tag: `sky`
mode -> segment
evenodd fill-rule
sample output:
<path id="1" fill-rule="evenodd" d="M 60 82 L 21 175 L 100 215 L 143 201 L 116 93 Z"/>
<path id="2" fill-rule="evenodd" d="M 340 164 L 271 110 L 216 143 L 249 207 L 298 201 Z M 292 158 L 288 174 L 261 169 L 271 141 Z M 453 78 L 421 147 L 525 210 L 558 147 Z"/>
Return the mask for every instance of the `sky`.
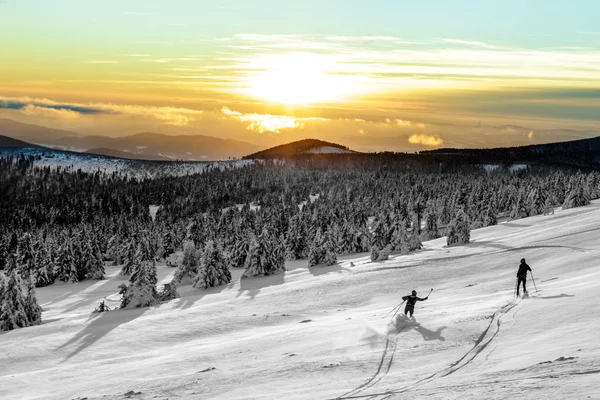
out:
<path id="1" fill-rule="evenodd" d="M 357 146 L 367 143 L 383 149 L 508 146 L 598 136 L 600 129 L 600 3 L 593 1 L 555 1 L 519 0 L 496 1 L 310 0 L 290 3 L 273 0 L 233 1 L 178 0 L 158 1 L 1 0 L 0 7 L 0 117 L 93 135 L 121 136 L 146 131 L 174 134 L 201 134 L 267 145 L 311 137 Z"/>

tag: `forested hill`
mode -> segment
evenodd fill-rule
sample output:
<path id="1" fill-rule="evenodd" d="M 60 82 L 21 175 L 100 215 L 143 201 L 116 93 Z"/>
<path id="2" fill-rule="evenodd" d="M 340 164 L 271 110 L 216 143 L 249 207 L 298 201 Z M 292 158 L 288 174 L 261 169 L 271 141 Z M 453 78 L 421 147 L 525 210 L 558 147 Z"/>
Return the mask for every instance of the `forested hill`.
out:
<path id="1" fill-rule="evenodd" d="M 342 145 L 315 139 L 306 139 L 278 146 L 262 151 L 245 156 L 244 159 L 281 159 L 293 157 L 310 154 L 345 154 L 358 153 Z"/>
<path id="2" fill-rule="evenodd" d="M 541 162 L 591 168 L 597 169 L 600 168 L 600 137 L 561 142 L 515 147 L 506 147 L 487 149 L 456 149 L 448 148 L 425 151 L 420 152 L 421 155 L 451 157 L 459 157 L 465 161 L 469 160 L 475 163 L 490 162 Z"/>
<path id="3" fill-rule="evenodd" d="M 0 135 L 0 147 L 9 148 L 36 148 L 40 147 L 40 146 L 32 144 L 6 136 Z"/>

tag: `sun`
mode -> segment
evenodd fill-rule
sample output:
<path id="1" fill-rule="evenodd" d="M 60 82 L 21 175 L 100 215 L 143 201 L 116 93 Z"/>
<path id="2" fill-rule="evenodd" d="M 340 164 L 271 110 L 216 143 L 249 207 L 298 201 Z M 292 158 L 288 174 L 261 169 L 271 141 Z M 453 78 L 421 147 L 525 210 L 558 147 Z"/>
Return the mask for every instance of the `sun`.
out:
<path id="1" fill-rule="evenodd" d="M 335 73 L 335 62 L 330 57 L 308 53 L 296 53 L 298 54 L 264 55 L 255 57 L 251 62 L 252 68 L 256 73 L 252 74 L 248 81 L 248 86 L 244 91 L 252 97 L 262 99 L 269 102 L 291 106 L 340 101 L 348 94 L 352 86 L 347 77 Z"/>

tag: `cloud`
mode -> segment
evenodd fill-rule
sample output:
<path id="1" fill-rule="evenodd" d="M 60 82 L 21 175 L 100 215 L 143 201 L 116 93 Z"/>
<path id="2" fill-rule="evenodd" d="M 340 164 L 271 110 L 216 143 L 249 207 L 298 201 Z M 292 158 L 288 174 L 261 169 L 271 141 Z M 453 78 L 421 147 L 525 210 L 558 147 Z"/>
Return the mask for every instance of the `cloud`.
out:
<path id="1" fill-rule="evenodd" d="M 444 142 L 438 135 L 413 134 L 408 138 L 408 142 L 412 144 L 417 144 L 434 147 L 441 146 Z"/>
<path id="2" fill-rule="evenodd" d="M 327 119 L 310 117 L 306 118 L 298 118 L 289 116 L 253 113 L 242 113 L 238 111 L 234 111 L 223 105 L 221 112 L 231 118 L 246 123 L 247 129 L 261 134 L 266 132 L 279 133 L 284 130 L 303 128 L 306 121 L 327 121 Z"/>
<path id="3" fill-rule="evenodd" d="M 42 116 L 56 118 L 74 119 L 78 116 L 92 115 L 133 116 L 156 120 L 170 125 L 179 126 L 185 126 L 202 115 L 203 111 L 184 108 L 151 106 L 129 105 L 97 103 L 93 104 L 59 103 L 46 99 L 16 98 L 8 98 L 0 97 L 0 109 L 5 109 L 19 111 L 24 114 L 30 116 Z"/>

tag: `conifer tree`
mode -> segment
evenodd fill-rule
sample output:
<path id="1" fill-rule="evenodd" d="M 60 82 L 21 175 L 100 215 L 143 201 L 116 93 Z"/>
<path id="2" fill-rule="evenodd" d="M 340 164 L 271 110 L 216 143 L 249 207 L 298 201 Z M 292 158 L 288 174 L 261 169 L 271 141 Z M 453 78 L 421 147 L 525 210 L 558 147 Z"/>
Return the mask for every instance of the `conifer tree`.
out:
<path id="1" fill-rule="evenodd" d="M 584 190 L 583 186 L 576 184 L 567 194 L 562 206 L 564 210 L 565 209 L 573 208 L 588 205 L 590 204 L 590 201 Z"/>
<path id="2" fill-rule="evenodd" d="M 181 297 L 177 291 L 177 281 L 174 280 L 169 283 L 164 284 L 163 288 L 158 295 L 160 301 L 167 301 Z"/>
<path id="3" fill-rule="evenodd" d="M 194 283 L 194 287 L 204 289 L 230 283 L 232 277 L 224 256 L 218 246 L 211 240 L 209 240 L 206 245 L 204 250 L 200 267 Z"/>
<path id="4" fill-rule="evenodd" d="M 24 302 L 25 310 L 26 315 L 29 322 L 29 326 L 37 325 L 41 324 L 42 320 L 42 309 L 37 300 L 35 290 L 35 285 L 33 279 L 28 280 L 27 295 Z"/>
<path id="5" fill-rule="evenodd" d="M 283 247 L 273 241 L 266 227 L 258 237 L 252 235 L 251 238 L 248 255 L 245 264 L 245 271 L 241 278 L 247 278 L 262 275 L 269 275 L 281 273 L 285 271 L 285 259 Z"/>
<path id="6" fill-rule="evenodd" d="M 464 210 L 460 209 L 457 213 L 455 217 L 448 226 L 447 231 L 447 245 L 450 246 L 457 245 L 466 244 L 470 242 L 470 228 L 469 224 L 468 219 Z"/>
<path id="7" fill-rule="evenodd" d="M 21 280 L 17 271 L 13 270 L 8 277 L 8 279 L 3 279 L 4 283 L 0 284 L 4 289 L 0 292 L 0 330 L 6 331 L 29 326 L 30 324 L 26 310 L 25 299 L 22 292 L 22 285 Z"/>
<path id="8" fill-rule="evenodd" d="M 177 284 L 193 283 L 198 272 L 198 267 L 200 263 L 201 255 L 200 250 L 197 250 L 193 241 L 189 240 L 184 242 L 183 260 L 174 274 L 174 279 L 179 283 Z"/>
<path id="9" fill-rule="evenodd" d="M 66 282 L 78 282 L 78 275 L 76 266 L 71 249 L 69 241 L 60 246 L 55 264 L 55 269 L 54 274 L 56 277 L 56 279 Z"/>
<path id="10" fill-rule="evenodd" d="M 427 213 L 426 217 L 425 226 L 425 234 L 426 240 L 439 239 L 440 235 L 437 223 L 438 218 L 433 209 L 430 209 Z"/>
<path id="11" fill-rule="evenodd" d="M 157 280 L 156 265 L 151 261 L 143 261 L 138 269 L 130 276 L 130 285 L 120 284 L 119 289 L 122 296 L 120 308 L 138 308 L 151 306 L 156 304 L 160 301 L 156 288 Z"/>
<path id="12" fill-rule="evenodd" d="M 244 267 L 245 261 L 248 254 L 249 248 L 249 232 L 245 232 L 237 236 L 236 239 L 230 251 L 229 258 L 229 263 L 232 268 L 240 268 Z"/>

